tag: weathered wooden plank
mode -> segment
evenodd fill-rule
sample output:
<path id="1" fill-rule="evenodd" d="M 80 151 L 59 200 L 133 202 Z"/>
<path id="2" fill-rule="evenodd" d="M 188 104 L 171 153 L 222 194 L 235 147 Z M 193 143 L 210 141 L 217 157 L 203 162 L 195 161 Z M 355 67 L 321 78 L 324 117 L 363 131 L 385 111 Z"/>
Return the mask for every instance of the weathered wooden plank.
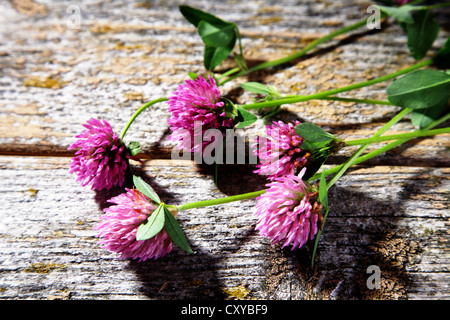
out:
<path id="1" fill-rule="evenodd" d="M 177 248 L 162 260 L 141 263 L 116 259 L 115 255 L 100 248 L 93 229 L 108 199 L 119 191 L 96 192 L 80 187 L 68 173 L 69 158 L 1 156 L 1 175 L 0 198 L 3 204 L 0 213 L 0 297 L 6 299 L 88 298 L 105 299 L 132 299 L 227 298 L 291 299 L 336 298 L 344 299 L 367 298 L 448 298 L 448 187 L 448 168 L 392 167 L 359 168 L 340 180 L 330 195 L 331 210 L 322 236 L 315 268 L 310 268 L 311 244 L 297 251 L 272 246 L 254 231 L 253 200 L 181 212 L 178 217 L 196 254 L 189 256 Z M 213 198 L 237 192 L 257 190 L 261 183 L 254 175 L 236 172 L 232 166 L 222 168 L 225 179 L 219 189 L 214 185 L 207 170 L 188 161 L 149 160 L 140 170 L 168 204 L 176 204 Z M 381 268 L 382 286 L 381 290 L 369 290 L 366 285 L 368 265 L 377 265 Z M 249 183 L 243 186 L 242 179 Z"/>

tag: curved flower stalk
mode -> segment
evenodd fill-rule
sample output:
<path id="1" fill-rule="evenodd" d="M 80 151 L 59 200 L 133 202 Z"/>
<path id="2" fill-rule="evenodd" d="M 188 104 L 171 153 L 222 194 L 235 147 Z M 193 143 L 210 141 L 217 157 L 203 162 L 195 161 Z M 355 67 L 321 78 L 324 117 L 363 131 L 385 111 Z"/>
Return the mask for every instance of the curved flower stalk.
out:
<path id="1" fill-rule="evenodd" d="M 254 172 L 259 174 L 268 176 L 268 179 L 273 181 L 279 177 L 296 174 L 307 164 L 310 153 L 301 149 L 300 146 L 305 140 L 296 133 L 295 128 L 301 121 L 296 121 L 288 123 L 274 121 L 272 125 L 266 126 L 266 132 L 270 139 L 256 137 L 257 146 L 254 153 L 259 157 L 260 162 Z"/>
<path id="2" fill-rule="evenodd" d="M 319 201 L 318 190 L 317 185 L 305 183 L 302 178 L 306 169 L 305 167 L 298 176 L 294 175 L 288 175 L 284 177 L 280 177 L 267 184 L 268 189 L 263 194 L 257 198 L 255 214 L 259 218 L 255 229 L 260 231 L 261 236 L 269 237 L 272 241 L 272 244 L 283 242 L 282 248 L 292 244 L 292 250 L 302 247 L 306 243 L 308 239 L 312 240 L 321 226 L 322 220 L 322 206 Z"/>
<path id="3" fill-rule="evenodd" d="M 139 160 L 130 154 L 130 152 L 119 137 L 114 133 L 110 124 L 105 120 L 101 121 L 93 118 L 83 125 L 86 129 L 80 134 L 76 136 L 78 140 L 69 146 L 68 150 L 79 149 L 72 160 L 70 166 L 69 172 L 77 174 L 76 181 L 80 181 L 82 186 L 92 184 L 92 189 L 102 190 L 118 186 L 122 187 L 125 180 L 125 173 L 128 167 L 128 160 L 131 159 Z"/>
<path id="4" fill-rule="evenodd" d="M 99 231 L 98 237 L 103 239 L 99 242 L 108 250 L 114 252 L 119 253 L 119 258 L 124 259 L 132 258 L 140 261 L 144 261 L 148 259 L 155 259 L 162 258 L 172 250 L 172 241 L 164 228 L 153 237 L 149 239 L 140 241 L 136 240 L 136 234 L 139 227 L 155 211 L 157 207 L 151 200 L 136 189 L 130 189 L 126 188 L 126 193 L 123 193 L 107 201 L 116 205 L 104 209 L 105 214 L 101 215 L 102 222 L 93 228 Z"/>
<path id="5" fill-rule="evenodd" d="M 183 150 L 188 150 L 192 152 L 198 152 L 203 151 L 206 146 L 210 144 L 214 144 L 214 140 L 211 142 L 207 141 L 203 141 L 203 136 L 208 129 L 218 129 L 223 132 L 227 129 L 233 127 L 234 121 L 232 117 L 228 117 L 225 108 L 225 104 L 221 99 L 221 95 L 214 79 L 209 75 L 207 80 L 199 76 L 194 80 L 186 80 L 185 84 L 179 85 L 177 89 L 168 99 L 169 106 L 168 110 L 171 114 L 168 123 L 172 132 L 170 139 L 178 144 L 178 147 Z"/>

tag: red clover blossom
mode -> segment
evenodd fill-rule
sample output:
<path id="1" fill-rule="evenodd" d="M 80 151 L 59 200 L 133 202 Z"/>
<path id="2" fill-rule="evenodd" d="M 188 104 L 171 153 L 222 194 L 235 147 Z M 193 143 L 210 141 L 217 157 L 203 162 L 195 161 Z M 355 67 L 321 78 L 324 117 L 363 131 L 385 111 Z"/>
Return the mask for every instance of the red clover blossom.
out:
<path id="1" fill-rule="evenodd" d="M 288 245 L 292 245 L 292 250 L 302 247 L 306 243 L 308 239 L 313 239 L 322 223 L 322 206 L 319 202 L 318 197 L 317 185 L 305 183 L 302 178 L 306 169 L 305 167 L 298 176 L 294 175 L 289 175 L 277 178 L 273 181 L 267 184 L 268 189 L 262 195 L 257 198 L 256 211 L 256 215 L 258 219 L 256 230 L 260 230 L 260 235 L 271 238 L 273 244 L 283 241 L 283 248 Z"/>
<path id="2" fill-rule="evenodd" d="M 100 242 L 106 249 L 120 254 L 119 258 L 124 259 L 132 258 L 140 261 L 144 261 L 151 258 L 157 259 L 163 257 L 172 250 L 172 242 L 168 234 L 164 229 L 150 239 L 140 241 L 136 239 L 137 229 L 153 212 L 157 208 L 151 200 L 137 190 L 126 188 L 127 193 L 123 193 L 107 201 L 116 204 L 104 209 L 105 214 L 101 215 L 102 222 L 93 228 L 99 231 L 98 237 L 103 239 Z"/>
<path id="3" fill-rule="evenodd" d="M 290 123 L 285 123 L 281 121 L 274 121 L 272 125 L 266 126 L 266 132 L 270 139 L 256 137 L 257 146 L 254 153 L 259 157 L 260 163 L 255 167 L 259 168 L 253 172 L 267 176 L 270 181 L 282 176 L 297 174 L 301 168 L 307 164 L 310 153 L 303 150 L 299 147 L 305 140 L 295 132 L 295 126 L 301 123 L 298 120 Z"/>
<path id="4" fill-rule="evenodd" d="M 202 151 L 210 142 L 202 139 L 205 132 L 209 129 L 218 129 L 222 131 L 234 125 L 234 120 L 226 115 L 225 108 L 225 104 L 221 99 L 221 95 L 214 79 L 210 75 L 206 81 L 202 76 L 198 76 L 196 80 L 186 80 L 185 84 L 181 84 L 172 94 L 168 99 L 169 106 L 168 111 L 171 112 L 171 116 L 168 120 L 172 133 L 170 137 L 172 141 L 177 142 L 180 149 L 196 152 Z M 195 128 L 196 124 L 201 124 L 201 131 Z M 186 132 L 191 135 L 186 139 Z M 201 144 L 196 144 L 195 141 L 201 141 Z"/>
<path id="5" fill-rule="evenodd" d="M 128 159 L 133 158 L 124 144 L 119 137 L 114 133 L 110 124 L 106 120 L 101 121 L 93 118 L 83 125 L 86 129 L 80 134 L 75 137 L 79 139 L 69 146 L 68 150 L 79 149 L 72 160 L 70 166 L 69 172 L 77 174 L 76 182 L 80 180 L 82 187 L 92 183 L 92 189 L 102 190 L 103 189 L 109 189 L 116 186 L 122 186 L 125 180 L 125 175 L 128 165 Z"/>

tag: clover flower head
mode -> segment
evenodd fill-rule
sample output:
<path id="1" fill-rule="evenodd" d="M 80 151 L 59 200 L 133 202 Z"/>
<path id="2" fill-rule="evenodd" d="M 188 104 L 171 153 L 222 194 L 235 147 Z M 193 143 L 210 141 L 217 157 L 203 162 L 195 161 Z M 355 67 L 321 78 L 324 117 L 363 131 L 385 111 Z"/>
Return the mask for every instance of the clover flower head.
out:
<path id="1" fill-rule="evenodd" d="M 71 162 L 69 172 L 77 174 L 76 182 L 80 180 L 82 187 L 92 183 L 92 189 L 102 190 L 103 189 L 109 189 L 116 186 L 122 186 L 125 180 L 125 173 L 128 166 L 128 159 L 133 158 L 124 144 L 119 137 L 114 133 L 110 124 L 105 120 L 101 121 L 97 119 L 92 118 L 84 124 L 85 130 L 80 134 L 76 136 L 78 140 L 69 146 L 68 150 L 79 149 L 75 154 Z"/>
<path id="2" fill-rule="evenodd" d="M 256 213 L 258 220 L 256 227 L 260 234 L 271 239 L 273 244 L 283 241 L 283 248 L 292 244 L 292 250 L 302 247 L 306 243 L 308 239 L 313 239 L 322 223 L 322 206 L 318 199 L 317 185 L 305 183 L 302 179 L 306 168 L 303 168 L 298 176 L 294 175 L 289 175 L 277 178 L 273 181 L 267 184 L 268 189 L 262 195 L 257 198 Z"/>
<path id="3" fill-rule="evenodd" d="M 168 99 L 169 106 L 168 110 L 171 114 L 168 123 L 172 132 L 170 139 L 178 144 L 179 149 L 188 150 L 195 152 L 202 151 L 207 145 L 215 142 L 203 141 L 202 137 L 208 129 L 218 129 L 222 131 L 233 126 L 234 120 L 226 115 L 225 104 L 221 99 L 221 95 L 214 79 L 208 75 L 208 80 L 199 75 L 195 80 L 186 80 L 185 84 L 180 84 Z M 189 133 L 189 139 L 186 139 L 186 132 Z M 202 129 L 195 127 L 200 124 Z M 196 143 L 196 141 L 201 141 L 201 143 Z"/>
<path id="4" fill-rule="evenodd" d="M 100 242 L 106 249 L 112 252 L 119 253 L 119 259 L 139 259 L 139 261 L 144 261 L 148 259 L 155 259 L 162 258 L 172 250 L 172 242 L 165 229 L 162 230 L 152 238 L 145 240 L 136 240 L 137 229 L 153 212 L 157 208 L 150 199 L 135 189 L 130 189 L 126 188 L 126 193 L 123 193 L 107 201 L 116 205 L 104 209 L 105 214 L 100 217 L 103 221 L 93 228 L 99 231 L 98 237 L 102 238 Z"/>
<path id="5" fill-rule="evenodd" d="M 283 176 L 296 174 L 303 167 L 307 164 L 310 153 L 303 150 L 299 147 L 305 140 L 295 132 L 295 126 L 301 123 L 298 121 L 287 123 L 274 121 L 272 125 L 266 126 L 266 133 L 270 139 L 258 137 L 256 139 L 257 146 L 254 152 L 259 158 L 260 163 L 255 167 L 259 168 L 253 172 L 268 176 L 267 178 L 272 181 L 279 177 Z"/>

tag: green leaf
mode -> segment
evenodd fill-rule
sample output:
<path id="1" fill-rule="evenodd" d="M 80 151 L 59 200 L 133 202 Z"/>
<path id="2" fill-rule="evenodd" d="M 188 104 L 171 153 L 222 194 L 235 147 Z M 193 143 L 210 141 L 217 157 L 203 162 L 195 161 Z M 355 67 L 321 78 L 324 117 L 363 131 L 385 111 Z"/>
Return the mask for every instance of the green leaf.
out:
<path id="1" fill-rule="evenodd" d="M 449 37 L 442 48 L 440 49 L 434 58 L 434 63 L 437 67 L 441 69 L 445 69 L 450 68 L 450 37 Z"/>
<path id="2" fill-rule="evenodd" d="M 411 113 L 411 120 L 412 124 L 422 129 L 426 127 L 431 123 L 436 120 L 444 113 L 447 108 L 448 104 L 448 99 L 446 99 L 432 107 L 424 109 L 414 109 Z"/>
<path id="3" fill-rule="evenodd" d="M 233 49 L 233 46 L 229 47 L 217 47 L 205 46 L 204 55 L 204 65 L 207 70 L 212 70 L 216 67 L 229 56 Z"/>
<path id="4" fill-rule="evenodd" d="M 320 180 L 319 189 L 319 199 L 322 205 L 322 209 L 324 213 L 323 216 L 322 224 L 317 233 L 314 245 L 313 250 L 311 261 L 311 265 L 313 268 L 314 264 L 315 256 L 317 251 L 319 240 L 329 211 L 328 200 L 328 190 L 324 172 L 322 172 Z"/>
<path id="5" fill-rule="evenodd" d="M 198 77 L 198 74 L 197 73 L 189 72 L 188 72 L 188 76 L 193 80 L 195 81 Z"/>
<path id="6" fill-rule="evenodd" d="M 409 5 L 402 5 L 404 6 L 397 7 L 379 6 L 380 9 L 388 14 L 397 20 L 398 22 L 403 23 L 414 23 L 414 21 L 410 13 L 411 11 L 419 9 L 420 8 L 415 6 Z"/>
<path id="7" fill-rule="evenodd" d="M 320 179 L 319 192 L 319 198 L 320 202 L 325 210 L 328 208 L 328 191 L 327 184 L 325 179 L 325 175 L 323 172 Z"/>
<path id="8" fill-rule="evenodd" d="M 224 21 L 213 15 L 192 7 L 184 5 L 180 5 L 179 8 L 184 17 L 191 23 L 198 28 L 198 32 L 205 44 L 204 55 L 204 65 L 207 70 L 212 70 L 228 57 L 234 48 L 237 36 L 236 35 L 236 24 Z"/>
<path id="9" fill-rule="evenodd" d="M 330 142 L 330 140 L 324 141 L 320 141 L 316 142 L 305 140 L 300 146 L 301 149 L 303 150 L 312 151 L 321 149 L 327 146 Z"/>
<path id="10" fill-rule="evenodd" d="M 140 153 L 141 152 L 140 147 L 140 143 L 136 141 L 133 141 L 128 144 L 128 148 L 130 152 L 131 155 L 134 156 Z"/>
<path id="11" fill-rule="evenodd" d="M 242 54 L 235 54 L 234 57 L 235 62 L 238 68 L 240 68 L 242 70 L 248 70 L 248 67 L 245 59 Z"/>
<path id="12" fill-rule="evenodd" d="M 133 174 L 133 182 L 136 188 L 142 193 L 158 204 L 162 202 L 161 201 L 159 197 L 152 187 L 144 181 L 141 177 L 135 176 Z"/>
<path id="13" fill-rule="evenodd" d="M 198 32 L 206 46 L 215 47 L 228 47 L 232 43 L 233 48 L 236 39 L 235 28 L 235 24 L 229 24 L 224 27 L 218 27 L 211 24 L 206 21 L 201 21 L 198 25 Z"/>
<path id="14" fill-rule="evenodd" d="M 425 69 L 412 72 L 394 81 L 387 89 L 388 100 L 392 103 L 403 108 L 420 109 L 428 108 L 438 104 L 449 97 L 450 89 L 450 75 L 445 72 Z"/>
<path id="15" fill-rule="evenodd" d="M 182 14 L 186 19 L 188 21 L 196 27 L 198 27 L 199 24 L 202 20 L 214 25 L 219 26 L 225 26 L 229 24 L 229 22 L 226 22 L 215 16 L 211 14 L 192 7 L 185 5 L 181 5 L 180 4 L 179 9 Z"/>
<path id="16" fill-rule="evenodd" d="M 271 88 L 268 87 L 260 83 L 256 82 L 245 82 L 247 83 L 242 83 L 241 86 L 244 90 L 254 93 L 268 95 L 273 93 L 271 89 Z"/>
<path id="17" fill-rule="evenodd" d="M 175 218 L 166 206 L 164 206 L 163 211 L 164 209 L 165 219 L 165 229 L 172 241 L 177 245 L 183 250 L 188 253 L 194 253 L 190 247 L 185 235 Z"/>
<path id="18" fill-rule="evenodd" d="M 313 160 L 311 162 L 307 164 L 307 168 L 305 173 L 303 177 L 303 180 L 309 180 L 322 166 L 326 161 L 330 155 L 329 148 L 324 148 L 322 149 L 316 150 L 309 158 Z"/>
<path id="19" fill-rule="evenodd" d="M 250 125 L 258 120 L 258 119 L 255 115 L 243 108 L 239 107 L 237 107 L 238 116 L 235 118 L 240 122 L 234 127 L 237 128 L 242 128 Z"/>
<path id="20" fill-rule="evenodd" d="M 222 96 L 221 101 L 224 102 L 224 108 L 226 113 L 226 117 L 233 118 L 235 118 L 238 114 L 237 108 L 234 103 L 230 100 Z"/>
<path id="21" fill-rule="evenodd" d="M 307 169 L 304 176 L 304 179 L 307 180 L 311 177 L 318 171 L 328 158 L 331 154 L 331 150 L 329 144 L 336 139 L 333 135 L 325 131 L 319 127 L 311 123 L 303 123 L 296 126 L 295 129 L 296 133 L 300 136 L 305 140 L 300 147 L 304 150 L 308 150 L 312 152 L 310 159 L 313 161 L 307 165 Z"/>
<path id="22" fill-rule="evenodd" d="M 147 220 L 138 227 L 136 235 L 136 240 L 140 241 L 149 239 L 153 237 L 157 234 L 163 229 L 165 221 L 164 208 L 165 208 L 164 204 L 160 203 L 156 210 L 147 218 Z"/>
<path id="23" fill-rule="evenodd" d="M 325 131 L 316 125 L 311 123 L 302 123 L 298 125 L 295 128 L 296 133 L 304 139 L 310 142 L 328 142 L 335 139 L 335 137 L 331 134 Z"/>
<path id="24" fill-rule="evenodd" d="M 413 57 L 417 60 L 421 60 L 432 46 L 437 36 L 439 29 L 439 24 L 438 22 L 429 10 L 419 10 L 412 13 L 413 22 L 405 24 L 404 27 L 406 28 L 408 40 L 407 41 L 407 45 Z"/>
<path id="25" fill-rule="evenodd" d="M 325 131 L 319 127 L 311 123 L 303 123 L 296 126 L 295 130 L 298 135 L 302 137 L 305 141 L 299 146 L 304 150 L 308 150 L 312 151 L 324 148 L 332 141 L 336 138 L 331 134 Z"/>

